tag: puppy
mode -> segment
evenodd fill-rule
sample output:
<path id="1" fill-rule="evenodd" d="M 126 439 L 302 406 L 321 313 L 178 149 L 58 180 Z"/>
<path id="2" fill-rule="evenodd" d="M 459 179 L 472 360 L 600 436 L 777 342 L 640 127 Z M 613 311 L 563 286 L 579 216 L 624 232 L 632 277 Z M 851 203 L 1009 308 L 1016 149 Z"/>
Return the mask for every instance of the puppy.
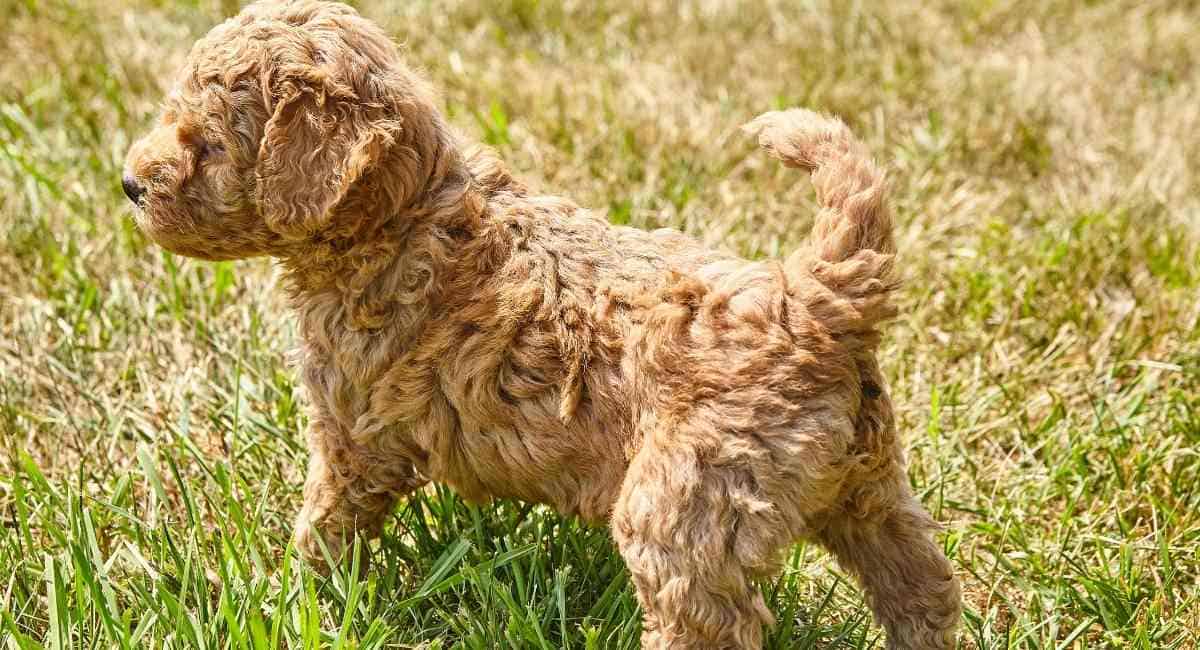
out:
<path id="1" fill-rule="evenodd" d="M 931 534 L 937 527 L 909 490 L 886 385 L 875 357 L 880 323 L 890 317 L 894 246 L 883 175 L 841 121 L 803 110 L 767 113 L 746 126 L 768 152 L 787 165 L 810 170 L 821 208 L 809 244 L 782 262 L 750 262 L 704 248 L 681 233 L 616 227 L 565 199 L 531 193 L 489 150 L 463 145 L 450 129 L 428 84 L 411 70 L 382 30 L 340 3 L 258 2 L 214 29 L 194 47 L 156 127 L 130 149 L 123 183 L 142 231 L 169 251 L 214 261 L 270 255 L 279 261 L 300 326 L 303 382 L 311 403 L 307 439 L 311 457 L 295 534 L 298 548 L 316 562 L 321 540 L 336 556 L 353 535 L 374 536 L 397 499 L 432 480 L 453 486 L 465 499 L 512 498 L 550 504 L 561 512 L 609 526 L 631 573 L 644 614 L 642 646 L 649 649 L 761 648 L 763 625 L 773 621 L 753 580 L 777 572 L 784 550 L 801 537 L 821 543 L 860 581 L 893 649 L 950 648 L 961 604 L 952 568 Z"/>

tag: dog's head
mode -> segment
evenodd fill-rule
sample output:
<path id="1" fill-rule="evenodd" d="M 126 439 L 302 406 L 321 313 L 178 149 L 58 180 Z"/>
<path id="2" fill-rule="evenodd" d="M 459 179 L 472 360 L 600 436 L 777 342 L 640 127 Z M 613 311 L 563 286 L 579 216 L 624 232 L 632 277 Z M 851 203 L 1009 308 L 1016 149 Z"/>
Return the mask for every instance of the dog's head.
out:
<path id="1" fill-rule="evenodd" d="M 155 242 L 177 253 L 209 259 L 230 259 L 286 252 L 314 240 L 353 235 L 367 219 L 404 208 L 428 181 L 448 138 L 426 83 L 401 63 L 397 48 L 380 28 L 341 3 L 277 1 L 258 2 L 214 29 L 195 45 L 155 129 L 134 144 L 128 155 L 122 186 L 136 206 L 137 223 Z"/>

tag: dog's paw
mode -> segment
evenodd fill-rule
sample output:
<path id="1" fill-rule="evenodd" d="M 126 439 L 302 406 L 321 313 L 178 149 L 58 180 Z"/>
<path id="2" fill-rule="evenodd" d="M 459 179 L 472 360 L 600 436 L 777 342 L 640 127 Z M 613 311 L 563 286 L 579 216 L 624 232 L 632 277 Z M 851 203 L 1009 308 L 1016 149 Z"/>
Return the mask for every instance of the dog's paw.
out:
<path id="1" fill-rule="evenodd" d="M 337 566 L 342 560 L 345 554 L 346 542 L 341 535 L 323 532 L 321 525 L 304 510 L 296 520 L 293 536 L 293 545 L 301 558 L 321 574 L 328 575 L 332 567 Z"/>

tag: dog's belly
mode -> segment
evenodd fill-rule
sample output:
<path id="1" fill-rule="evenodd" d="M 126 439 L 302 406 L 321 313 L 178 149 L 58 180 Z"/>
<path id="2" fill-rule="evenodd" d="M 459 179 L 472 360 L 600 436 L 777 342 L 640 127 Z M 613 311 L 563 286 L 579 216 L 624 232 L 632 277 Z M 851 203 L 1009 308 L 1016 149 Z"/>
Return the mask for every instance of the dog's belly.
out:
<path id="1" fill-rule="evenodd" d="M 547 423 L 547 427 L 520 431 L 513 429 L 465 432 L 459 436 L 463 465 L 473 473 L 472 477 L 436 477 L 466 493 L 465 484 L 474 483 L 481 494 L 473 495 L 476 499 L 509 498 L 550 505 L 563 515 L 576 515 L 591 523 L 605 523 L 617 496 L 628 464 L 621 449 L 609 449 L 594 437 L 583 435 L 581 431 L 557 422 Z"/>

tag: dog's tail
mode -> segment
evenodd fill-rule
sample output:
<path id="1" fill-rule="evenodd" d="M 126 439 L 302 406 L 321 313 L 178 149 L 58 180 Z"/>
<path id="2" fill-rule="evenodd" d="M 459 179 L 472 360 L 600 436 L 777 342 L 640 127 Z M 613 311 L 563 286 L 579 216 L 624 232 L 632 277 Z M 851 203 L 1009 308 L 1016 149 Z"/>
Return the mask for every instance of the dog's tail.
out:
<path id="1" fill-rule="evenodd" d="M 887 185 L 885 174 L 871 159 L 865 149 L 841 120 L 800 108 L 762 114 L 743 128 L 757 137 L 761 146 L 786 165 L 809 170 L 820 208 L 807 246 L 793 253 L 785 263 L 785 272 L 793 286 L 793 295 L 805 303 L 810 314 L 823 322 L 833 333 L 871 333 L 877 323 L 896 314 L 888 296 L 897 285 L 892 276 L 894 244 L 891 215 L 885 200 Z"/>

